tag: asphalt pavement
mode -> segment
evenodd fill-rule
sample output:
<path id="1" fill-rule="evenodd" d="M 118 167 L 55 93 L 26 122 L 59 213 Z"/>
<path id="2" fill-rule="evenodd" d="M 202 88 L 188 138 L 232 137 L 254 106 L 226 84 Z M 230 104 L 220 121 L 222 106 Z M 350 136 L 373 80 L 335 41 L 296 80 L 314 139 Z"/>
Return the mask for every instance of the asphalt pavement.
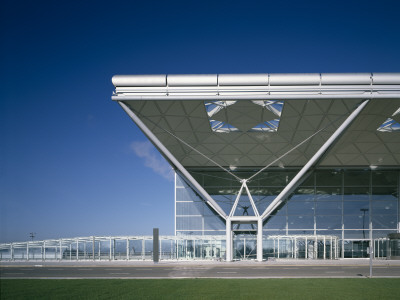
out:
<path id="1" fill-rule="evenodd" d="M 63 261 L 45 262 L 38 261 L 32 262 L 0 262 L 0 278 L 50 278 L 54 279 L 109 278 L 143 279 L 162 278 L 356 278 L 366 278 L 370 276 L 369 260 L 362 260 L 309 261 L 291 260 L 285 260 L 270 262 L 243 261 L 239 262 L 176 261 L 163 261 L 159 263 L 148 262 L 116 261 L 109 261 L 96 262 L 91 261 L 81 262 L 67 262 Z M 373 262 L 372 277 L 395 277 L 400 278 L 400 261 L 390 261 L 382 260 Z"/>

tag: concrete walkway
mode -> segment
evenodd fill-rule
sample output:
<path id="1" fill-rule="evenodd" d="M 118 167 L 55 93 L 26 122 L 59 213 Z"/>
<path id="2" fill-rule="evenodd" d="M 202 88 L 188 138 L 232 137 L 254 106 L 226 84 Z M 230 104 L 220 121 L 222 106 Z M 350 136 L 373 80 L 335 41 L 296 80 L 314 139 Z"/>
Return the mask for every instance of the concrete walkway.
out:
<path id="1" fill-rule="evenodd" d="M 231 262 L 207 260 L 162 260 L 157 263 L 150 261 L 129 261 L 123 260 L 105 261 L 95 261 L 91 260 L 83 261 L 79 261 L 73 260 L 69 261 L 65 260 L 61 261 L 43 261 L 39 260 L 31 261 L 0 261 L 0 267 L 25 266 L 105 266 L 103 267 L 120 266 L 132 267 L 139 266 L 153 266 L 157 265 L 162 266 L 208 266 L 212 265 L 217 266 L 238 266 L 236 267 L 245 266 L 289 266 L 293 265 L 300 266 L 369 266 L 371 260 L 362 258 L 360 259 L 351 259 L 323 260 L 279 259 L 271 261 L 265 261 L 261 262 L 255 261 L 237 261 Z M 373 266 L 400 266 L 400 260 L 382 260 L 373 260 Z"/>

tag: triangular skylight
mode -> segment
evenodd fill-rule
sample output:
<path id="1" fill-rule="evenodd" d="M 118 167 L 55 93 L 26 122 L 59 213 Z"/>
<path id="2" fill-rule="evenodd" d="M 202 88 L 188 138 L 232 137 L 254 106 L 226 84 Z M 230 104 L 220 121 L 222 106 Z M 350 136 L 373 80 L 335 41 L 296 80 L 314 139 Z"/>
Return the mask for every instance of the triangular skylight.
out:
<path id="1" fill-rule="evenodd" d="M 225 133 L 234 132 L 238 132 L 239 130 L 239 129 L 227 123 L 221 121 L 209 119 L 211 120 L 209 120 L 211 128 L 214 132 Z"/>
<path id="2" fill-rule="evenodd" d="M 275 114 L 276 115 L 280 117 L 282 112 L 283 106 L 283 101 L 264 100 L 253 100 L 252 102 L 255 104 L 259 105 L 269 110 Z"/>
<path id="3" fill-rule="evenodd" d="M 280 119 L 273 119 L 275 120 L 268 121 L 261 123 L 249 130 L 251 132 L 276 132 L 278 129 Z"/>
<path id="4" fill-rule="evenodd" d="M 232 101 L 206 101 L 204 103 L 212 131 L 220 133 L 225 133 L 245 131 L 252 132 L 277 132 L 284 103 L 283 101 L 271 100 L 253 100 L 248 102 L 261 107 L 269 112 L 268 113 L 264 112 L 262 115 L 263 122 L 258 124 L 252 124 L 249 128 L 249 116 L 247 111 L 247 120 L 244 121 L 246 115 L 239 119 L 243 126 L 236 125 L 237 119 L 229 121 L 233 116 L 237 115 L 240 110 L 234 109 L 237 105 L 233 107 L 233 111 L 231 108 L 227 109 L 230 105 L 231 106 L 239 102 L 231 100 Z M 276 115 L 276 119 L 272 117 Z M 254 122 L 258 122 L 255 118 Z M 224 112 L 218 113 L 221 111 L 226 111 Z M 240 107 L 244 105 L 239 105 Z"/>
<path id="5" fill-rule="evenodd" d="M 208 116 L 211 117 L 217 113 L 222 109 L 228 106 L 232 105 L 236 103 L 236 101 L 212 101 L 208 102 L 205 102 L 205 106 L 207 111 Z"/>
<path id="6" fill-rule="evenodd" d="M 392 118 L 388 118 L 377 130 L 383 132 L 391 132 L 400 131 L 400 123 L 395 120 L 395 119 L 399 119 L 400 113 L 400 108 L 394 112 L 392 116 Z"/>

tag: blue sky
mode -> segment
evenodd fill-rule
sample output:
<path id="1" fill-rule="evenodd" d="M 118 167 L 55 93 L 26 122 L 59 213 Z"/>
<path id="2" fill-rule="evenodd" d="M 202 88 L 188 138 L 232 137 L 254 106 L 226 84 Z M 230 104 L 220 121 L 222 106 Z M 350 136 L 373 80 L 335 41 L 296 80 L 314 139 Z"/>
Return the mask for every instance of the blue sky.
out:
<path id="1" fill-rule="evenodd" d="M 30 1 L 2 1 L 0 12 L 0 82 L 2 89 L 0 101 L 0 242 L 29 240 L 29 232 L 36 232 L 36 239 L 97 235 L 151 234 L 153 227 L 161 227 L 160 234 L 173 234 L 174 221 L 173 184 L 168 168 L 140 131 L 129 119 L 119 106 L 111 101 L 112 90 L 111 77 L 116 74 L 331 72 L 400 72 L 400 19 L 398 15 L 400 5 L 398 1 L 200 1 Z"/>

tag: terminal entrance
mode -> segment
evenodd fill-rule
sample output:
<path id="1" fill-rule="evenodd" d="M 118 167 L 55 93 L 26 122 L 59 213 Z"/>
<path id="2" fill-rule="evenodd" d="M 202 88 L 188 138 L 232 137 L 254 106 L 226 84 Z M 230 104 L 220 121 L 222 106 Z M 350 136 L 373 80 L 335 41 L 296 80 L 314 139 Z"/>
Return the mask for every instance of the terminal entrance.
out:
<path id="1" fill-rule="evenodd" d="M 233 260 L 257 260 L 257 230 L 233 230 Z"/>

